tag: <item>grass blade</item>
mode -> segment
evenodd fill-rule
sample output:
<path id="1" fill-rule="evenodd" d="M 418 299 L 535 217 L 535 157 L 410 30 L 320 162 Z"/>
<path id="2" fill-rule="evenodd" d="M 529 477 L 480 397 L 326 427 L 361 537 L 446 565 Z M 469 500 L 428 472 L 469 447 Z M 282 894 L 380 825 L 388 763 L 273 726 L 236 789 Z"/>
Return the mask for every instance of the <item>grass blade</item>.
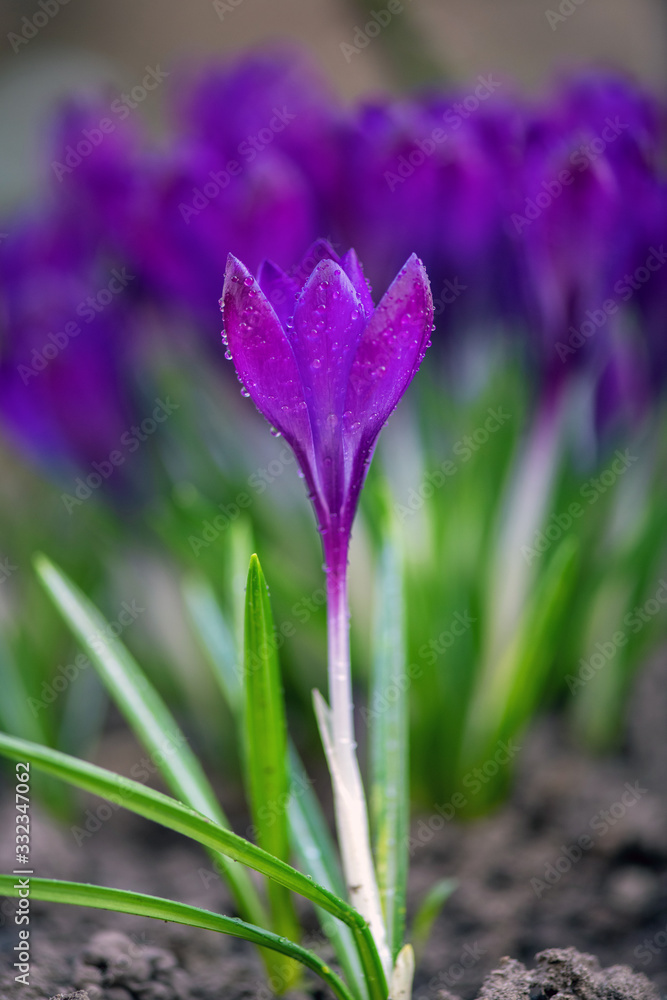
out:
<path id="1" fill-rule="evenodd" d="M 0 699 L 0 721 L 7 730 L 38 741 L 47 742 L 46 732 L 39 719 L 38 712 L 34 709 L 28 710 L 32 703 L 42 704 L 36 699 L 31 699 L 29 692 L 24 683 L 21 670 L 4 639 L 0 634 L 0 673 L 2 677 L 2 699 Z"/>
<path id="2" fill-rule="evenodd" d="M 432 886 L 423 899 L 413 920 L 411 929 L 410 938 L 418 960 L 424 950 L 429 938 L 435 921 L 445 903 L 457 886 L 457 879 L 445 878 L 439 880 Z"/>
<path id="3" fill-rule="evenodd" d="M 242 704 L 242 690 L 238 667 L 238 658 L 234 631 L 227 621 L 220 608 L 213 589 L 205 578 L 198 576 L 190 576 L 185 580 L 182 590 L 185 603 L 193 628 L 227 703 L 235 716 L 240 712 Z"/>
<path id="4" fill-rule="evenodd" d="M 265 850 L 283 861 L 289 860 L 289 838 L 286 806 L 291 792 L 287 753 L 287 738 L 284 703 L 274 632 L 274 626 L 267 586 L 257 555 L 250 558 L 246 592 L 243 686 L 244 702 L 242 731 L 248 796 L 258 844 Z M 268 886 L 272 925 L 278 933 L 291 937 L 298 936 L 298 924 L 289 891 L 272 881 Z"/>
<path id="5" fill-rule="evenodd" d="M 91 907 L 149 917 L 219 932 L 248 941 L 281 954 L 311 969 L 328 985 L 339 1000 L 355 1000 L 346 985 L 317 955 L 282 937 L 243 921 L 175 901 L 125 890 L 58 880 L 29 877 L 30 897 L 38 900 Z M 0 875 L 0 895 L 18 896 L 17 876 Z"/>
<path id="6" fill-rule="evenodd" d="M 338 860 L 336 849 L 320 805 L 312 790 L 306 771 L 294 747 L 289 745 L 291 793 L 287 811 L 292 849 L 302 870 L 311 875 L 319 883 L 341 897 L 345 897 L 345 887 Z M 184 594 L 196 635 L 208 660 L 212 663 L 222 692 L 237 722 L 241 726 L 242 690 L 235 667 L 233 674 L 234 683 L 229 683 L 228 665 L 237 663 L 240 658 L 235 648 L 232 630 L 227 623 L 212 588 L 204 578 L 192 579 L 185 584 Z M 357 995 L 357 1000 L 365 1000 L 367 994 L 362 969 L 349 928 L 330 917 L 323 909 L 316 907 L 320 924 L 335 950 L 340 965 Z M 216 661 L 226 659 L 226 667 L 221 667 Z M 223 673 L 228 674 L 227 679 L 223 681 Z"/>
<path id="7" fill-rule="evenodd" d="M 553 660 L 568 598 L 575 580 L 578 563 L 579 545 L 577 538 L 566 537 L 561 543 L 538 583 L 512 639 L 498 662 L 486 662 L 476 682 L 476 688 L 468 710 L 460 767 L 462 774 L 492 758 L 499 742 L 515 736 L 531 717 Z M 484 786 L 485 792 L 477 795 L 474 808 L 476 813 L 482 812 L 500 798 L 510 779 L 511 771 L 506 768 L 502 780 Z"/>
<path id="8" fill-rule="evenodd" d="M 47 591 L 95 666 L 104 684 L 138 738 L 154 757 L 171 791 L 194 809 L 223 826 L 229 825 L 199 762 L 163 700 L 150 683 L 124 645 L 112 635 L 108 625 L 100 613 L 72 582 L 43 555 L 36 558 L 37 571 Z M 228 881 L 240 912 L 253 923 L 266 923 L 266 917 L 262 903 L 246 872 L 230 864 L 225 856 L 216 859 Z M 165 745 L 170 745 L 170 752 L 165 753 Z"/>
<path id="9" fill-rule="evenodd" d="M 162 793 L 97 766 L 51 749 L 0 733 L 0 754 L 14 760 L 30 762 L 35 768 L 92 793 L 113 801 L 135 813 L 191 838 L 202 845 L 235 861 L 239 861 L 318 905 L 350 927 L 360 956 L 372 1000 L 386 1000 L 387 985 L 382 966 L 371 934 L 363 917 L 347 903 L 297 870 L 189 807 Z"/>
<path id="10" fill-rule="evenodd" d="M 370 769 L 370 808 L 377 876 L 393 961 L 404 943 L 408 860 L 409 810 L 408 737 L 408 677 L 406 668 L 402 557 L 398 540 L 393 536 L 386 541 L 381 552 L 376 589 L 378 595 L 369 709 L 367 713 Z"/>

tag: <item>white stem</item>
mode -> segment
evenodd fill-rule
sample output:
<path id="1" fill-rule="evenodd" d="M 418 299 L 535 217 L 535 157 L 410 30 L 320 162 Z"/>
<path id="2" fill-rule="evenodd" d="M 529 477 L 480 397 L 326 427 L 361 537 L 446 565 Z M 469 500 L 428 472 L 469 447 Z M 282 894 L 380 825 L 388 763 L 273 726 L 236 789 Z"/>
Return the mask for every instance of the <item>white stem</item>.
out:
<path id="1" fill-rule="evenodd" d="M 331 567 L 328 576 L 328 630 L 330 710 L 324 703 L 318 692 L 315 696 L 315 705 L 332 779 L 338 838 L 350 902 L 367 921 L 387 977 L 391 972 L 391 957 L 372 857 L 366 799 L 356 754 L 349 649 L 349 627 L 345 572 L 337 573 Z"/>
<path id="2" fill-rule="evenodd" d="M 389 997 L 393 1000 L 410 1000 L 414 975 L 415 963 L 414 950 L 410 944 L 405 944 L 398 954 L 389 983 Z"/>

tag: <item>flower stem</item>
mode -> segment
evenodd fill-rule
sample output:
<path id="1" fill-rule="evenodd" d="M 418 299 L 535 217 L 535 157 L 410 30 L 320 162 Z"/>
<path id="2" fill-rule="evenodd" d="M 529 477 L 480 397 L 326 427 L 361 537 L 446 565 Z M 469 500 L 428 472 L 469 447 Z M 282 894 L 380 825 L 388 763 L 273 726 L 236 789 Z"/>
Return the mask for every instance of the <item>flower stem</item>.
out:
<path id="1" fill-rule="evenodd" d="M 347 596 L 347 546 L 342 557 L 328 561 L 327 584 L 329 697 L 331 708 L 331 735 L 334 760 L 329 762 L 332 775 L 337 831 L 350 902 L 367 921 L 387 976 L 391 971 L 391 959 L 371 852 L 367 805 L 356 753 L 354 730 L 349 637 L 349 616 Z"/>

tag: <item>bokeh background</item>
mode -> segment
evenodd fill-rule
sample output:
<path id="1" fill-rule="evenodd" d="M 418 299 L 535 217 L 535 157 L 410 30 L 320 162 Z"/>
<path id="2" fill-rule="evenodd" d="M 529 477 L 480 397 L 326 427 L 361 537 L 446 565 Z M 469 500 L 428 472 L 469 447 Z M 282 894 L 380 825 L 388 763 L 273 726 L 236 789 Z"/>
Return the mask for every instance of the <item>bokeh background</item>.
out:
<path id="1" fill-rule="evenodd" d="M 79 4 L 71 1 L 18 55 L 6 44 L 1 51 L 2 92 L 0 119 L 4 140 L 0 203 L 6 205 L 29 194 L 39 182 L 43 129 L 48 106 L 73 88 L 105 80 L 127 87 L 148 62 L 173 67 L 186 59 L 229 56 L 249 47 L 279 39 L 297 41 L 307 47 L 338 93 L 347 101 L 378 91 L 400 92 L 405 85 L 438 72 L 451 81 L 464 81 L 492 71 L 515 80 L 531 94 L 549 87 L 556 73 L 592 62 L 625 70 L 646 83 L 659 88 L 665 84 L 665 39 L 667 32 L 667 5 L 659 0 L 587 0 L 573 7 L 574 13 L 551 27 L 545 12 L 558 10 L 558 4 L 531 0 L 477 0 L 440 3 L 435 0 L 412 0 L 398 29 L 400 51 L 410 50 L 411 37 L 418 36 L 415 59 L 404 65 L 391 58 L 392 46 L 381 40 L 347 63 L 339 46 L 353 36 L 355 26 L 365 21 L 364 5 L 334 0 L 271 3 L 267 0 L 245 0 L 219 16 L 209 0 L 195 0 L 186 8 L 171 0 L 120 0 L 112 5 L 100 0 Z M 4 39 L 30 10 L 21 0 L 7 0 L 0 12 L 0 33 Z M 141 114 L 159 123 L 161 94 Z"/>
<path id="2" fill-rule="evenodd" d="M 667 635 L 667 284 L 660 249 L 667 243 L 667 4 L 658 0 L 412 0 L 362 50 L 349 54 L 362 29 L 386 3 L 294 0 L 5 0 L 0 10 L 0 728 L 130 773 L 144 752 L 36 576 L 33 557 L 39 550 L 58 563 L 101 610 L 186 730 L 227 807 L 248 827 L 234 706 L 241 657 L 243 587 L 251 551 L 259 552 L 270 588 L 291 731 L 330 813 L 327 777 L 312 713 L 311 689 L 325 686 L 325 611 L 319 536 L 288 449 L 275 439 L 238 386 L 221 342 L 217 301 L 228 249 L 242 254 L 251 268 L 267 253 L 289 271 L 317 236 L 330 236 L 339 250 L 354 241 L 379 298 L 409 251 L 425 257 L 436 296 L 436 327 L 423 369 L 385 431 L 364 492 L 351 552 L 352 644 L 361 759 L 374 713 L 381 715 L 407 679 L 418 866 L 425 889 L 433 879 L 419 853 L 442 827 L 430 826 L 476 768 L 487 768 L 455 818 L 475 822 L 505 801 L 515 767 L 499 767 L 498 746 L 538 729 L 523 758 L 516 838 L 553 828 L 564 838 L 591 809 L 592 794 L 567 811 L 577 775 L 597 781 L 593 756 L 628 752 L 627 709 L 639 680 L 664 662 Z M 597 889 L 610 883 L 586 946 L 600 945 L 612 961 L 619 941 L 626 961 L 635 941 L 623 919 L 636 903 L 637 922 L 648 933 L 665 926 L 664 834 L 629 833 L 612 863 L 621 916 L 608 934 L 613 884 L 609 839 L 592 866 Z M 500 910 L 489 909 L 495 929 L 520 910 L 523 957 L 531 956 L 533 922 L 559 944 L 556 907 L 537 906 L 529 874 L 542 870 L 539 850 L 521 876 L 484 870 Z M 296 125 L 274 137 L 228 190 L 184 218 L 181 208 L 280 106 L 296 107 Z M 452 103 L 489 78 L 500 90 L 395 190 L 384 175 L 412 153 Z M 564 190 L 517 232 L 507 220 L 549 184 L 611 117 L 630 123 Z M 89 157 L 59 175 L 53 164 L 149 72 L 168 74 Z M 436 868 L 466 866 L 464 883 L 475 891 L 475 844 L 492 856 L 497 835 L 510 855 L 514 820 L 478 827 L 436 855 Z M 573 360 L 555 359 L 554 343 L 588 321 L 626 270 L 641 276 L 613 322 L 605 320 Z M 21 378 L 20 368 L 92 293 L 101 307 L 87 333 Z M 632 727 L 645 773 L 655 782 L 656 816 L 666 802 L 649 735 L 662 725 L 659 692 Z M 54 783 L 35 781 L 34 790 L 47 814 L 76 823 L 81 803 Z M 368 690 L 372 662 L 388 641 L 402 657 L 395 686 Z M 133 426 L 122 467 L 91 488 L 79 485 Z M 476 908 L 464 894 L 458 918 L 462 943 Z M 545 814 L 532 814 L 532 790 L 545 773 Z M 489 962 L 515 947 L 515 938 L 489 943 Z M 401 614 L 382 617 L 399 592 Z"/>

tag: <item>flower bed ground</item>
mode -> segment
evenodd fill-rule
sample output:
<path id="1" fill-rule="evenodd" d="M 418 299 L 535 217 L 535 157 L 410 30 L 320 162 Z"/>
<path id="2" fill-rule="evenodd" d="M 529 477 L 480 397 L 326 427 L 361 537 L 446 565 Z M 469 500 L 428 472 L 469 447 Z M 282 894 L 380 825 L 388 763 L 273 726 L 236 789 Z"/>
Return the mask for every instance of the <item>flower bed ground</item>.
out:
<path id="1" fill-rule="evenodd" d="M 444 821 L 436 809 L 415 819 L 412 834 L 411 900 L 415 900 L 441 876 L 456 876 L 461 882 L 441 915 L 421 962 L 415 988 L 415 1000 L 438 1000 L 446 992 L 467 1000 L 476 997 L 487 974 L 498 969 L 479 997 L 539 1000 L 557 995 L 602 1000 L 606 997 L 640 999 L 656 996 L 644 982 L 620 973 L 598 975 L 584 957 L 567 952 L 550 955 L 529 975 L 518 962 L 534 970 L 536 952 L 573 947 L 598 958 L 603 967 L 625 964 L 646 975 L 665 993 L 667 987 L 667 659 L 663 655 L 644 672 L 632 703 L 623 745 L 613 757 L 597 760 L 569 746 L 562 723 L 544 719 L 520 745 L 517 783 L 511 801 L 492 816 L 471 824 Z M 92 910 L 33 903 L 33 961 L 30 987 L 16 988 L 10 966 L 16 937 L 13 900 L 3 902 L 0 932 L 0 1000 L 46 1000 L 56 994 L 85 988 L 91 1000 L 232 1000 L 269 998 L 258 957 L 250 946 L 203 931 Z M 35 826 L 32 846 L 37 875 L 86 880 L 169 896 L 212 909 L 229 910 L 225 889 L 202 854 L 186 841 L 119 810 L 88 836 L 76 838 L 68 827 L 56 829 L 42 819 Z M 136 745 L 110 738 L 101 751 L 102 762 L 123 770 L 140 758 Z M 1 869 L 11 870 L 8 842 L 0 845 Z M 307 979 L 303 993 L 318 997 L 319 983 Z M 312 945 L 322 947 L 314 931 Z"/>

